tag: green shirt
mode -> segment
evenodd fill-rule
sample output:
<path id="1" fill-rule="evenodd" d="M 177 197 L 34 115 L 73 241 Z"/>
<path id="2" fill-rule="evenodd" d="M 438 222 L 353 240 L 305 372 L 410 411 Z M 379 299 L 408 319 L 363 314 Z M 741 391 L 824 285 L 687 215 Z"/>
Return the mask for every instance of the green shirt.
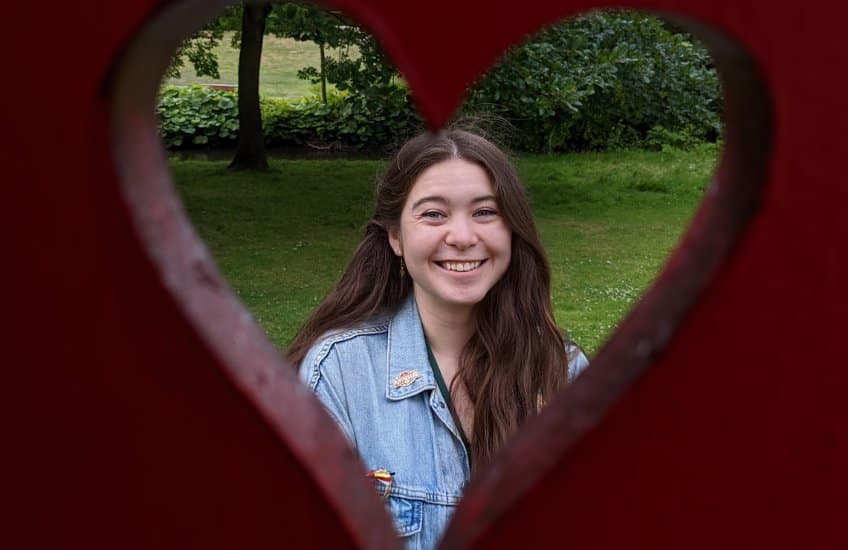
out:
<path id="1" fill-rule="evenodd" d="M 456 426 L 466 450 L 469 462 L 469 468 L 471 465 L 471 451 L 469 443 L 461 423 L 453 405 L 448 389 L 428 342 L 427 343 L 427 351 L 430 364 L 432 370 L 439 390 L 448 406 Z"/>

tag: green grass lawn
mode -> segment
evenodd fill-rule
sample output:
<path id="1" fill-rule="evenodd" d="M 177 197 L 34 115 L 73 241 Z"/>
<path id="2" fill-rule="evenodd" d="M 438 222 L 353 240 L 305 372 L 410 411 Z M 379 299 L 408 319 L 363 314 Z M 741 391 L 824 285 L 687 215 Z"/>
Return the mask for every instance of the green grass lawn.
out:
<path id="1" fill-rule="evenodd" d="M 310 42 L 300 42 L 267 34 L 264 38 L 260 75 L 260 94 L 273 97 L 299 98 L 317 93 L 317 86 L 297 77 L 297 71 L 307 66 L 319 67 L 320 61 L 318 44 Z M 238 84 L 238 49 L 230 47 L 232 32 L 226 32 L 224 37 L 215 50 L 218 58 L 220 79 L 215 79 L 208 77 L 198 77 L 187 60 L 181 71 L 181 79 L 167 79 L 166 84 L 178 85 L 201 84 Z M 327 56 L 334 55 L 334 51 L 328 48 Z"/>
<path id="2" fill-rule="evenodd" d="M 717 153 L 714 148 L 693 152 L 631 152 L 518 157 L 517 166 L 531 196 L 535 217 L 553 268 L 553 299 L 557 321 L 591 354 L 597 350 L 604 339 L 656 275 L 694 211 L 712 171 Z M 223 162 L 174 160 L 170 161 L 176 183 L 188 212 L 234 290 L 277 346 L 285 347 L 307 315 L 334 283 L 360 238 L 363 226 L 371 212 L 373 185 L 383 162 L 370 160 L 272 160 L 272 171 L 262 174 L 230 173 Z"/>

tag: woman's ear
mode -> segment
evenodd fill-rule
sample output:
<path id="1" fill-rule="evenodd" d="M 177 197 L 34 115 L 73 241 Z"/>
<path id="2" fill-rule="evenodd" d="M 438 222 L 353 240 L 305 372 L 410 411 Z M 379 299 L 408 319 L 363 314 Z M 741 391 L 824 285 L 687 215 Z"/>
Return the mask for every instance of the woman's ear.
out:
<path id="1" fill-rule="evenodd" d="M 400 231 L 399 227 L 395 226 L 387 231 L 389 243 L 396 255 L 402 256 L 402 248 L 400 240 Z"/>

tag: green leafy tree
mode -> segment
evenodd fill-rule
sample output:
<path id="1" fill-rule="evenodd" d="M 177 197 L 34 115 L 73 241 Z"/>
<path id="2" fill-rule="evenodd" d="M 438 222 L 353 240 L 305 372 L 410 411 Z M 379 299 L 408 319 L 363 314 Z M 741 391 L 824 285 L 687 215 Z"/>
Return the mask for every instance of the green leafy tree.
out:
<path id="1" fill-rule="evenodd" d="M 240 20 L 241 6 L 230 6 L 220 15 L 210 20 L 206 25 L 184 41 L 175 53 L 165 74 L 165 78 L 179 78 L 187 60 L 192 66 L 198 76 L 208 76 L 216 79 L 220 78 L 217 55 L 215 49 L 222 39 L 225 31 L 234 30 L 234 25 Z"/>
<path id="2" fill-rule="evenodd" d="M 276 6 L 269 17 L 268 32 L 300 41 L 310 41 L 316 43 L 321 51 L 321 67 L 305 67 L 298 72 L 300 77 L 310 79 L 314 84 L 325 80 L 340 90 L 361 93 L 378 93 L 387 87 L 397 85 L 397 72 L 384 55 L 374 37 L 336 11 L 329 11 L 308 3 L 288 2 Z M 336 49 L 336 58 L 326 55 L 326 48 Z"/>
<path id="3" fill-rule="evenodd" d="M 213 78 L 220 78 L 217 57 L 214 50 L 219 43 L 223 36 L 223 30 L 205 28 L 198 31 L 180 45 L 165 73 L 165 78 L 179 78 L 187 60 L 191 63 L 198 76 L 209 76 Z"/>
<path id="4" fill-rule="evenodd" d="M 332 133 L 343 143 L 351 143 L 372 148 L 388 145 L 411 135 L 423 125 L 412 105 L 407 88 L 401 83 L 396 70 L 383 54 L 375 38 L 337 12 L 324 10 L 309 4 L 290 2 L 275 7 L 269 18 L 268 32 L 302 41 L 312 41 L 319 45 L 321 56 L 321 67 L 305 67 L 298 72 L 299 76 L 321 84 L 323 112 L 337 120 Z M 342 93 L 335 103 L 327 101 L 327 83 Z M 333 48 L 335 55 L 327 56 L 325 48 Z"/>
<path id="5" fill-rule="evenodd" d="M 634 146 L 642 143 L 652 129 L 686 133 L 694 139 L 714 139 L 720 129 L 718 80 L 707 51 L 685 33 L 675 32 L 658 19 L 629 11 L 609 11 L 592 13 L 548 27 L 523 44 L 515 47 L 470 91 L 464 110 L 473 113 L 493 113 L 511 120 L 524 140 L 520 147 L 536 150 L 591 149 Z"/>
<path id="6" fill-rule="evenodd" d="M 267 170 L 268 166 L 259 101 L 259 74 L 266 19 L 271 10 L 270 2 L 259 4 L 253 3 L 231 6 L 184 42 L 175 54 L 166 73 L 166 77 L 179 77 L 179 69 L 184 67 L 186 58 L 193 65 L 197 74 L 220 78 L 217 57 L 213 49 L 220 43 L 225 31 L 238 29 L 232 45 L 239 48 L 238 83 L 238 139 L 236 152 L 229 166 L 235 170 Z M 206 143 L 206 135 L 196 135 L 193 143 Z"/>
<path id="7" fill-rule="evenodd" d="M 298 77 L 320 84 L 322 102 L 327 105 L 327 48 L 338 49 L 340 58 L 348 53 L 357 33 L 357 29 L 338 12 L 325 10 L 309 3 L 296 3 L 290 2 L 275 6 L 268 19 L 267 31 L 277 36 L 291 38 L 298 41 L 311 41 L 319 46 L 320 68 L 307 67 L 298 71 Z"/>

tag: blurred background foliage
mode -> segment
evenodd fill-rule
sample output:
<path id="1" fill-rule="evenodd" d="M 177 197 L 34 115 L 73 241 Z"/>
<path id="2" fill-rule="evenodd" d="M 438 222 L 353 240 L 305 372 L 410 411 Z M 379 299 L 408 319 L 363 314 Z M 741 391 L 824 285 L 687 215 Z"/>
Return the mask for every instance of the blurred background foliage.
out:
<path id="1" fill-rule="evenodd" d="M 705 47 L 689 34 L 653 16 L 631 11 L 608 10 L 591 12 L 550 25 L 512 48 L 469 90 L 457 116 L 478 119 L 505 147 L 522 152 L 561 152 L 636 149 L 691 148 L 701 143 L 721 141 L 721 97 L 717 72 Z M 338 12 L 327 11 L 307 3 L 280 3 L 270 5 L 264 33 L 274 38 L 262 56 L 275 57 L 269 46 L 313 49 L 312 63 L 299 66 L 280 55 L 271 67 L 263 63 L 262 80 L 273 80 L 276 73 L 294 73 L 306 85 L 297 96 L 291 78 L 260 98 L 265 143 L 269 146 L 311 146 L 317 148 L 386 150 L 422 128 L 403 79 L 384 56 L 376 39 Z M 237 110 L 230 107 L 237 101 L 237 91 L 165 86 L 159 106 L 162 135 L 168 148 L 207 147 L 231 147 L 238 135 Z M 205 75 L 220 80 L 219 66 L 224 54 L 220 44 L 223 40 L 240 47 L 240 6 L 235 5 L 184 42 L 174 57 L 168 76 L 173 81 L 191 65 L 197 82 Z"/>

